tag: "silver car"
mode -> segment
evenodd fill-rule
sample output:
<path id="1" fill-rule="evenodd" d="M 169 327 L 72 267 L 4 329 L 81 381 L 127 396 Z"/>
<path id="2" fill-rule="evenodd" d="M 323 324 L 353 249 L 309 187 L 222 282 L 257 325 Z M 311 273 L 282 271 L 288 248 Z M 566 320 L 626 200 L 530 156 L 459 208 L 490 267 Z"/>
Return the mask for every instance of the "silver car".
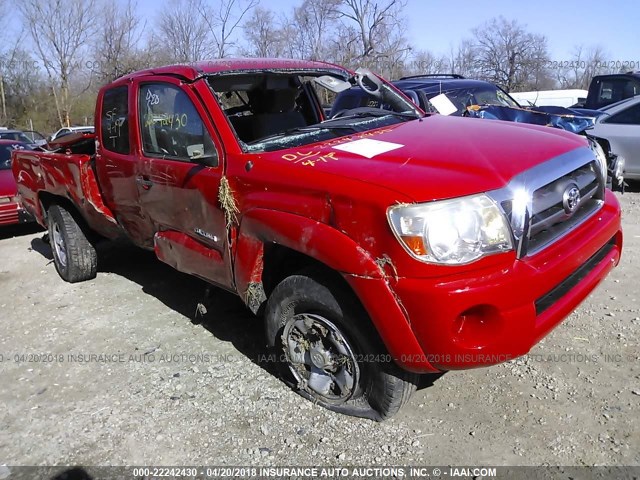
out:
<path id="1" fill-rule="evenodd" d="M 625 159 L 624 175 L 625 179 L 640 180 L 640 96 L 636 96 L 607 106 L 601 109 L 605 114 L 598 117 L 593 128 L 587 132 L 594 136 L 605 140 L 609 143 L 611 152 Z"/>

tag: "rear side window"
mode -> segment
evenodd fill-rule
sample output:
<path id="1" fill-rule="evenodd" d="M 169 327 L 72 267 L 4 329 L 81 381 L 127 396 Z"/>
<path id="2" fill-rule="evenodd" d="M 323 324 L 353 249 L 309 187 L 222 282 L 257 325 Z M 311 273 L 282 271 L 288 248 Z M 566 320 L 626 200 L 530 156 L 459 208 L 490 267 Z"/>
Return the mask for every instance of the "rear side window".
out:
<path id="1" fill-rule="evenodd" d="M 130 154 L 128 111 L 128 86 L 121 86 L 106 91 L 103 98 L 101 118 L 101 131 L 102 145 L 105 149 L 116 153 L 125 154 Z"/>
<path id="2" fill-rule="evenodd" d="M 139 120 L 143 151 L 146 156 L 167 158 L 184 161 L 189 161 L 207 157 L 212 158 L 217 158 L 217 154 L 211 137 L 193 103 L 184 91 L 170 84 L 156 83 L 141 85 L 138 100 Z"/>
<path id="3" fill-rule="evenodd" d="M 626 78 L 618 78 L 616 79 L 606 79 L 601 81 L 599 88 L 598 104 L 602 106 L 620 101 L 624 99 L 629 98 L 639 93 L 636 84 L 633 80 Z"/>
<path id="4" fill-rule="evenodd" d="M 612 116 L 606 120 L 606 123 L 615 124 L 619 124 L 640 125 L 640 104 L 636 104 L 636 105 L 629 108 Z"/>

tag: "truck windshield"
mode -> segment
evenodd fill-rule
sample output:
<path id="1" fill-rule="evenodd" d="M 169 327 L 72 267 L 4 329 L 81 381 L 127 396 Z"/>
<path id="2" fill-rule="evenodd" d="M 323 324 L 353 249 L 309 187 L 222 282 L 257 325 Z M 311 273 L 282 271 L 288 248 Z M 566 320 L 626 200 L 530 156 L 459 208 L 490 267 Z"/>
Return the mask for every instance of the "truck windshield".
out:
<path id="1" fill-rule="evenodd" d="M 468 106 L 477 105 L 489 105 L 504 106 L 516 108 L 520 108 L 520 106 L 514 99 L 501 89 L 495 86 L 484 85 L 472 87 L 453 89 L 441 93 L 437 92 L 429 91 L 424 92 L 428 100 L 428 111 L 438 112 L 437 108 L 430 101 L 441 94 L 444 94 L 457 109 L 456 113 L 460 115 L 465 111 Z"/>
<path id="2" fill-rule="evenodd" d="M 420 117 L 424 114 L 409 100 L 388 84 L 366 70 L 358 70 L 355 75 L 342 77 L 333 71 L 293 72 L 274 72 L 210 77 L 209 83 L 219 102 L 244 151 L 250 153 L 273 151 L 301 146 L 396 124 Z M 368 106 L 342 109 L 328 117 L 339 88 L 345 89 L 361 89 L 366 95 L 377 99 L 382 106 Z"/>

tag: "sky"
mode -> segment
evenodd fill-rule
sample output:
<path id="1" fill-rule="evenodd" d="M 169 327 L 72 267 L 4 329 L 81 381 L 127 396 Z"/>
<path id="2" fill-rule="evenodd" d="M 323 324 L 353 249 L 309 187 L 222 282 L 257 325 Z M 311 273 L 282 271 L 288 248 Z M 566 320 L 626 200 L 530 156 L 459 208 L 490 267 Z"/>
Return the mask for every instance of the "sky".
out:
<path id="1" fill-rule="evenodd" d="M 494 17 L 502 15 L 509 20 L 514 19 L 526 26 L 527 31 L 546 35 L 550 52 L 552 61 L 571 61 L 574 47 L 581 44 L 587 46 L 601 45 L 607 53 L 606 60 L 612 62 L 635 62 L 635 69 L 640 71 L 640 3 L 636 0 L 541 0 L 524 2 L 515 0 L 407 0 L 405 15 L 408 21 L 407 38 L 418 50 L 428 50 L 437 55 L 449 55 L 462 39 L 471 36 L 471 29 Z M 165 4 L 155 0 L 137 0 L 139 14 L 151 24 L 158 11 L 158 6 Z M 261 5 L 281 12 L 288 12 L 296 5 L 300 4 L 302 0 L 260 0 Z"/>

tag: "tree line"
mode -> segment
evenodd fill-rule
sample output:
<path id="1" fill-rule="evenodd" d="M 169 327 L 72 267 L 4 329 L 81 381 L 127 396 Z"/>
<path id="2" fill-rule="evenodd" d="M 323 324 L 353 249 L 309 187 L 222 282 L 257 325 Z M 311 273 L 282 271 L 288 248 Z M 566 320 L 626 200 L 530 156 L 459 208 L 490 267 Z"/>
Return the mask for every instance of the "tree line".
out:
<path id="1" fill-rule="evenodd" d="M 144 19 L 133 0 L 22 0 L 17 7 L 20 30 L 2 39 L 0 50 L 0 125 L 49 132 L 67 125 L 92 123 L 95 97 L 99 87 L 127 73 L 152 66 L 237 56 L 283 57 L 327 61 L 351 67 L 366 66 L 388 78 L 395 79 L 405 75 L 432 73 L 453 73 L 494 82 L 509 91 L 539 90 L 557 88 L 586 88 L 592 76 L 607 71 L 604 50 L 598 46 L 575 45 L 573 58 L 560 62 L 551 61 L 547 37 L 527 30 L 526 25 L 501 17 L 491 19 L 473 29 L 447 54 L 436 54 L 406 36 L 407 18 L 411 11 L 405 0 L 302 0 L 288 12 L 276 11 L 260 0 L 176 0 L 162 5 L 154 16 Z M 0 21 L 0 32 L 8 32 L 7 19 Z M 0 10 L 7 12 L 8 0 L 0 0 Z"/>

